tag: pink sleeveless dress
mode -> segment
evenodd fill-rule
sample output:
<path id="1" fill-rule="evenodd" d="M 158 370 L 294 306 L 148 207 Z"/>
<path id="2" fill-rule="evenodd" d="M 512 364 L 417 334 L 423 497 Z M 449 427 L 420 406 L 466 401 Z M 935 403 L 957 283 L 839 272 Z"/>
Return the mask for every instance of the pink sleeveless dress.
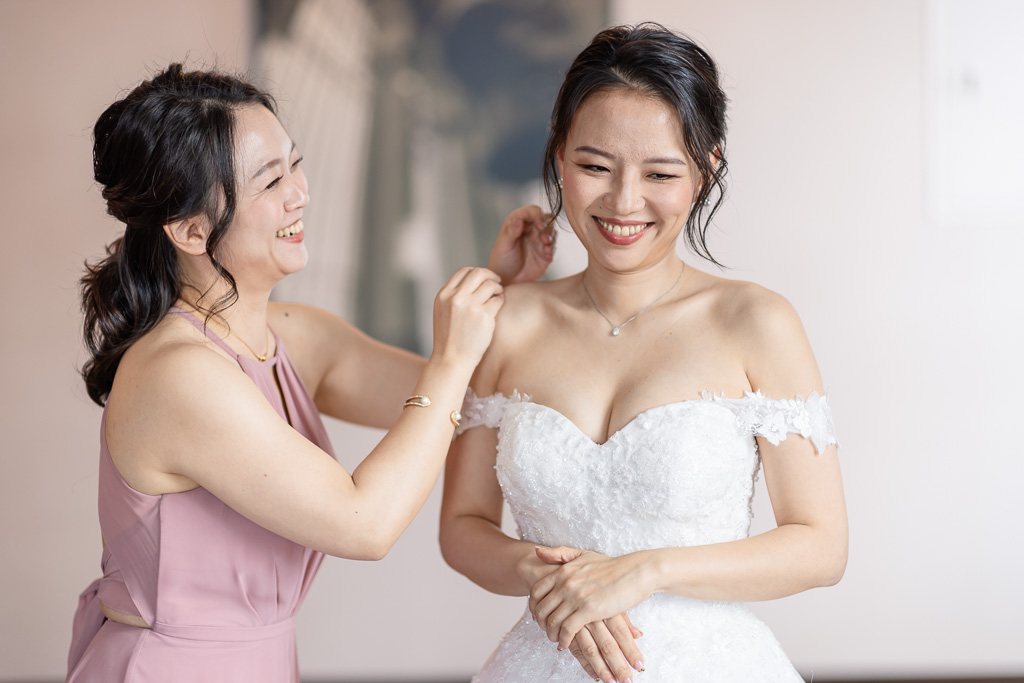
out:
<path id="1" fill-rule="evenodd" d="M 102 576 L 82 593 L 74 620 L 67 681 L 77 683 L 129 681 L 139 683 L 161 681 L 275 683 L 300 681 L 294 635 L 294 618 L 322 560 L 322 554 L 281 537 L 246 519 L 203 488 L 156 496 L 142 494 L 129 487 L 114 466 L 105 442 L 105 412 L 100 432 L 99 519 L 106 546 L 102 555 Z M 262 362 L 237 355 L 224 341 L 206 329 L 207 336 L 231 354 L 281 416 L 302 435 L 333 456 L 333 452 L 316 407 L 277 336 L 277 355 Z M 99 601 L 116 610 L 141 617 L 153 628 L 138 628 L 103 619 Z M 171 309 L 203 330 L 203 324 L 188 312 Z"/>

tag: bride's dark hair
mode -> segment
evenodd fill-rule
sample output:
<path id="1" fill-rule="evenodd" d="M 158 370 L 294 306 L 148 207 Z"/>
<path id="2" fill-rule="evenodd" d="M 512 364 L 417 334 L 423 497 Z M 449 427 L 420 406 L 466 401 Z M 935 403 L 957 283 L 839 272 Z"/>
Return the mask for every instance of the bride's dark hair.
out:
<path id="1" fill-rule="evenodd" d="M 94 124 L 94 178 L 101 186 L 108 213 L 125 224 L 124 235 L 108 245 L 106 258 L 87 266 L 81 285 L 85 343 L 91 356 L 81 371 L 91 400 L 104 405 L 120 360 L 128 347 L 158 324 L 181 294 L 182 284 L 176 252 L 162 226 L 203 214 L 212 226 L 206 245 L 207 257 L 229 286 L 229 291 L 208 309 L 210 315 L 231 305 L 238 298 L 234 279 L 216 258 L 215 253 L 234 216 L 237 192 L 234 158 L 235 111 L 245 105 L 262 106 L 275 113 L 274 98 L 251 84 L 222 73 L 184 70 L 182 64 L 173 64 L 108 107 Z"/>
<path id="2" fill-rule="evenodd" d="M 687 241 L 698 255 L 718 265 L 705 244 L 707 228 L 724 199 L 727 162 L 725 154 L 726 114 L 727 98 L 719 83 L 718 69 L 709 54 L 692 41 L 655 23 L 645 23 L 635 26 L 618 26 L 600 32 L 578 56 L 568 70 L 556 100 L 550 123 L 550 133 L 544 155 L 543 179 L 552 212 L 556 216 L 561 212 L 562 202 L 557 155 L 565 143 L 575 115 L 586 99 L 594 93 L 622 88 L 660 99 L 677 111 L 681 120 L 686 152 L 696 166 L 699 176 L 699 191 L 687 219 L 685 231 Z"/>

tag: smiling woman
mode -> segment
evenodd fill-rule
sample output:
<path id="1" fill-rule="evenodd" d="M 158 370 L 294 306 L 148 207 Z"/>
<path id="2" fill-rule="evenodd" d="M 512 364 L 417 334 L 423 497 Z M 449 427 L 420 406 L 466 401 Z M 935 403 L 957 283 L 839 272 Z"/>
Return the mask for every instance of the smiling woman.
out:
<path id="1" fill-rule="evenodd" d="M 529 596 L 528 610 L 499 645 L 474 681 L 628 681 L 644 670 L 643 680 L 712 682 L 801 681 L 768 628 L 739 602 L 773 599 L 838 581 L 845 568 L 847 545 L 846 513 L 830 412 L 814 357 L 797 315 L 783 298 L 756 285 L 720 278 L 683 263 L 676 250 L 681 235 L 712 264 L 705 238 L 708 224 L 722 200 L 725 170 L 725 99 L 712 58 L 693 42 L 653 24 L 611 28 L 598 34 L 569 69 L 554 108 L 545 160 L 545 182 L 554 212 L 561 210 L 588 253 L 586 270 L 561 280 L 508 287 L 493 341 L 474 375 L 463 424 L 446 468 L 441 534 L 442 553 L 452 566 L 491 592 Z M 752 480 L 763 466 L 778 528 L 749 538 Z M 503 498 L 508 502 L 522 536 L 515 540 L 501 533 Z M 558 654 L 567 647 L 579 662 Z"/>
<path id="2" fill-rule="evenodd" d="M 293 620 L 324 553 L 366 561 L 384 556 L 424 503 L 442 467 L 472 370 L 488 345 L 503 298 L 499 275 L 484 268 L 462 268 L 443 286 L 434 303 L 434 349 L 429 361 L 373 340 L 336 317 L 306 306 L 269 302 L 272 287 L 308 262 L 302 217 L 309 198 L 298 149 L 277 118 L 271 96 L 234 77 L 171 66 L 106 109 L 94 128 L 94 173 L 110 212 L 126 229 L 82 280 L 85 337 L 91 355 L 82 372 L 91 398 L 104 407 L 100 441 L 99 514 L 103 537 L 102 576 L 81 595 L 69 658 L 68 681 L 299 681 Z M 492 252 L 507 278 L 537 278 L 552 256 L 540 211 L 534 207 L 512 213 Z M 319 413 L 391 431 L 351 474 L 335 460 Z"/>
<path id="3" fill-rule="evenodd" d="M 309 201 L 307 182 L 300 164 L 302 160 L 296 147 L 272 111 L 264 107 L 244 106 L 236 112 L 236 161 L 241 178 L 245 179 L 240 188 L 237 213 L 234 224 L 222 244 L 225 267 L 229 270 L 266 272 L 271 281 L 258 286 L 273 285 L 285 276 L 302 270 L 309 261 L 302 230 L 302 210 Z"/>

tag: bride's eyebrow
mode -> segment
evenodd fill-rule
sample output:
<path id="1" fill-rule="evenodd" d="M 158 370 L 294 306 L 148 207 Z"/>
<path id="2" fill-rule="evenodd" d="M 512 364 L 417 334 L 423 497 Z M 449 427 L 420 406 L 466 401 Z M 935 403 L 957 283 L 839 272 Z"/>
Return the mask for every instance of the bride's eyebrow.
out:
<path id="1" fill-rule="evenodd" d="M 618 159 L 614 155 L 598 148 L 587 145 L 583 145 L 574 149 L 575 152 L 581 152 L 588 153 L 603 157 L 613 161 Z M 687 166 L 687 161 L 673 157 L 657 157 L 643 160 L 645 164 L 673 164 Z"/>
<path id="2" fill-rule="evenodd" d="M 575 148 L 574 152 L 583 152 L 592 154 L 606 158 L 610 160 L 616 160 L 616 157 L 612 154 L 591 146 L 583 145 Z"/>

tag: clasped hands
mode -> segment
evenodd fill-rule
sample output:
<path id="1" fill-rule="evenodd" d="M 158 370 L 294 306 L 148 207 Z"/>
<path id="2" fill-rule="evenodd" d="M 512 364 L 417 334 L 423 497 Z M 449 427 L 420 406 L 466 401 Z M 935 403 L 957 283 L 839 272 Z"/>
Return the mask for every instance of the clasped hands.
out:
<path id="1" fill-rule="evenodd" d="M 531 585 L 529 607 L 535 620 L 561 651 L 568 648 L 591 678 L 621 683 L 631 679 L 631 668 L 641 672 L 644 667 L 641 654 L 634 640 L 643 634 L 632 625 L 625 611 L 649 597 L 638 580 L 641 564 L 633 554 L 615 558 L 592 552 L 565 547 L 536 547 L 536 559 L 527 558 L 520 569 L 522 575 Z"/>

